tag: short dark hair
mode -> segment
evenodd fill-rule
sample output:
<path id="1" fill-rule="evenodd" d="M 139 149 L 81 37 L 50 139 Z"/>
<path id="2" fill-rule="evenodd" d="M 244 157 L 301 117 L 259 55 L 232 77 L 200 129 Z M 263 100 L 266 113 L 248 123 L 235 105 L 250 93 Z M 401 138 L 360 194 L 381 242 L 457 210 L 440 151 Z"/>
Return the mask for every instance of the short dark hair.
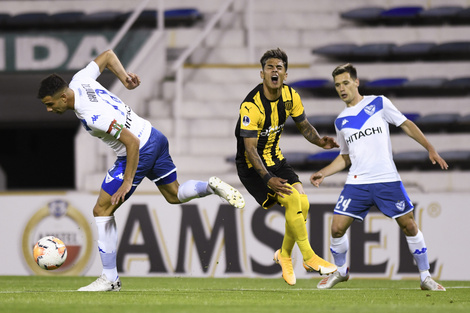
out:
<path id="1" fill-rule="evenodd" d="M 267 63 L 268 59 L 275 58 L 280 59 L 283 63 L 286 70 L 287 70 L 288 66 L 288 59 L 287 55 L 284 51 L 279 48 L 275 49 L 272 49 L 265 52 L 261 58 L 260 62 L 263 69 L 266 63 Z"/>
<path id="2" fill-rule="evenodd" d="M 48 76 L 41 81 L 37 96 L 40 100 L 47 96 L 53 96 L 54 94 L 68 86 L 68 84 L 62 77 L 55 73 Z"/>
<path id="3" fill-rule="evenodd" d="M 351 64 L 350 63 L 346 63 L 335 68 L 333 72 L 332 73 L 333 78 L 334 78 L 338 75 L 342 74 L 346 72 L 349 73 L 351 78 L 355 80 L 356 78 L 357 80 L 357 71 L 355 67 Z"/>

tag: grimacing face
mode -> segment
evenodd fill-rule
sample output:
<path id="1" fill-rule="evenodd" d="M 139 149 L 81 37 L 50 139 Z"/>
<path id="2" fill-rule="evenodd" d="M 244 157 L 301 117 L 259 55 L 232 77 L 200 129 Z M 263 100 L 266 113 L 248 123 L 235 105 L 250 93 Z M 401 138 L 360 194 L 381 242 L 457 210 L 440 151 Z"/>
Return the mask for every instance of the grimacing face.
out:
<path id="1" fill-rule="evenodd" d="M 341 99 L 347 104 L 355 105 L 357 100 L 359 100 L 355 98 L 358 96 L 359 79 L 352 79 L 349 73 L 345 72 L 334 77 L 334 83 L 336 91 Z"/>
<path id="2" fill-rule="evenodd" d="M 266 63 L 260 74 L 260 75 L 263 80 L 263 84 L 270 89 L 277 89 L 281 88 L 283 84 L 287 77 L 287 73 L 283 63 L 281 59 L 275 58 L 269 58 Z"/>

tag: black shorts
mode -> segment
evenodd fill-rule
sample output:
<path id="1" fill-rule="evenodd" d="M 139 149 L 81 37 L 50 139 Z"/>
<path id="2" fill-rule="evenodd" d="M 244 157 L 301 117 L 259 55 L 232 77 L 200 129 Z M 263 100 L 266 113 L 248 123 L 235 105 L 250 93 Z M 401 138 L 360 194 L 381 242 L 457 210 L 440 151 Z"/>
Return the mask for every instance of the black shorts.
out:
<path id="1" fill-rule="evenodd" d="M 263 208 L 267 209 L 277 203 L 275 192 L 268 187 L 260 176 L 255 170 L 254 168 L 247 168 L 246 164 L 237 164 L 237 171 L 241 182 L 247 190 Z M 271 175 L 282 178 L 287 180 L 290 185 L 297 183 L 301 183 L 299 177 L 291 166 L 283 159 L 279 165 L 267 168 Z"/>

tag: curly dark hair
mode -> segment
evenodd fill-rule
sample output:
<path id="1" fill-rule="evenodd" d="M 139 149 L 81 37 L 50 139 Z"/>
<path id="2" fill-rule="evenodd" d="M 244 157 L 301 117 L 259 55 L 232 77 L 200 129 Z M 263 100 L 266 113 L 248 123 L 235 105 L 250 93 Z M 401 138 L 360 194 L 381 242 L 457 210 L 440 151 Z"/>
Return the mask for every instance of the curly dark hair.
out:
<path id="1" fill-rule="evenodd" d="M 282 60 L 283 63 L 286 70 L 287 70 L 288 66 L 288 59 L 287 55 L 284 51 L 279 48 L 275 49 L 273 49 L 266 51 L 262 57 L 261 56 L 260 62 L 263 69 L 266 63 L 267 63 L 268 59 L 275 58 Z"/>
<path id="2" fill-rule="evenodd" d="M 55 73 L 48 76 L 41 81 L 37 96 L 40 100 L 47 96 L 53 96 L 54 94 L 68 86 L 68 84 L 62 77 Z"/>
<path id="3" fill-rule="evenodd" d="M 350 63 L 346 63 L 335 68 L 333 72 L 332 73 L 333 78 L 337 76 L 346 72 L 349 73 L 351 78 L 355 80 L 356 78 L 357 80 L 357 71 L 355 67 L 351 64 Z"/>

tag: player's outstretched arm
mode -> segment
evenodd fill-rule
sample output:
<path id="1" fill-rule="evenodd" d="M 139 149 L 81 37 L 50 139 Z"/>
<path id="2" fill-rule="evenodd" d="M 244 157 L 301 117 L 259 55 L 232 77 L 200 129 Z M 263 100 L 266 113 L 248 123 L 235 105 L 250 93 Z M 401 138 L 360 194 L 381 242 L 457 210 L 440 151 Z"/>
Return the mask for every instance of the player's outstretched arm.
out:
<path id="1" fill-rule="evenodd" d="M 301 134 L 310 142 L 316 145 L 325 149 L 330 149 L 339 147 L 334 138 L 326 136 L 320 137 L 318 132 L 312 124 L 305 118 L 302 122 L 296 123 L 296 125 Z"/>
<path id="2" fill-rule="evenodd" d="M 319 171 L 311 175 L 310 180 L 311 184 L 315 186 L 315 187 L 319 187 L 320 185 L 327 176 L 330 176 L 336 173 L 341 171 L 349 166 L 351 163 L 349 156 L 349 155 L 344 154 L 340 154 L 328 165 Z"/>
<path id="3" fill-rule="evenodd" d="M 441 169 L 448 170 L 448 165 L 445 160 L 441 157 L 416 124 L 409 120 L 407 120 L 400 126 L 407 135 L 415 140 L 425 148 L 429 153 L 429 158 L 433 164 L 439 164 Z"/>
<path id="4" fill-rule="evenodd" d="M 112 50 L 106 50 L 94 59 L 95 63 L 99 66 L 100 72 L 103 72 L 106 67 L 118 78 L 127 89 L 131 90 L 139 86 L 141 82 L 139 76 L 133 73 L 126 72 L 122 64 L 119 59 L 116 55 Z"/>

